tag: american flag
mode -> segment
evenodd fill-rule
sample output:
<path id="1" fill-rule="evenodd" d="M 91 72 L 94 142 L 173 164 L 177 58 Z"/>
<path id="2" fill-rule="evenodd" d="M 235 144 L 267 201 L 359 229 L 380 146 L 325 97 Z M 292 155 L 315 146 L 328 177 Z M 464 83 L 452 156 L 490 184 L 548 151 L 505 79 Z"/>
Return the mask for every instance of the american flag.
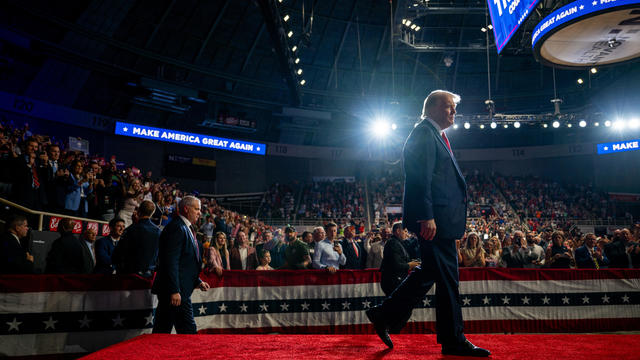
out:
<path id="1" fill-rule="evenodd" d="M 0 280 L 0 354 L 11 356 L 29 356 L 51 354 L 84 354 L 151 331 L 157 299 L 150 292 L 150 282 L 133 276 L 77 275 L 60 276 L 40 275 L 36 276 L 3 276 Z M 575 270 L 557 270 L 468 268 L 460 271 L 460 301 L 465 321 L 465 331 L 469 333 L 496 332 L 590 332 L 640 330 L 640 270 L 627 269 Z M 202 277 L 213 287 L 207 292 L 195 291 L 192 298 L 195 319 L 201 333 L 372 333 L 372 328 L 362 311 L 381 302 L 384 297 L 379 285 L 380 273 L 374 270 L 354 271 L 344 270 L 332 275 L 324 271 L 227 271 L 221 279 L 214 275 Z M 415 310 L 405 332 L 429 333 L 435 331 L 435 289 L 432 289 Z"/>

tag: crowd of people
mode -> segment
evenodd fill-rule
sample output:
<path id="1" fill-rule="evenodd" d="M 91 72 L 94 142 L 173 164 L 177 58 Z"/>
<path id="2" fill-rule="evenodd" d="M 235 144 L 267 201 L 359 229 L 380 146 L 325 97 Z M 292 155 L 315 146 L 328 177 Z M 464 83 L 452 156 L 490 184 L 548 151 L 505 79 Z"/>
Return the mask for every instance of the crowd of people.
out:
<path id="1" fill-rule="evenodd" d="M 108 158 L 71 150 L 48 136 L 33 134 L 28 126 L 17 128 L 3 124 L 0 130 L 0 161 L 3 169 L 0 188 L 2 195 L 31 208 L 75 216 L 109 220 L 110 235 L 98 239 L 95 229 L 88 229 L 78 237 L 72 234 L 73 221 L 63 218 L 58 228 L 61 235 L 47 255 L 45 271 L 49 273 L 134 273 L 150 277 L 156 265 L 160 230 L 178 213 L 178 204 L 186 194 L 175 184 L 134 167 L 118 163 L 115 156 Z M 639 226 L 617 231 L 610 237 L 581 234 L 571 227 L 570 217 L 607 215 L 607 199 L 589 187 L 565 186 L 536 179 L 521 179 L 496 175 L 491 179 L 476 171 L 466 175 L 469 197 L 467 232 L 457 245 L 460 265 L 470 267 L 621 267 L 640 266 Z M 365 194 L 363 182 L 338 180 L 313 182 L 302 186 L 298 217 L 317 221 L 313 231 L 298 232 L 291 226 L 276 228 L 254 218 L 220 207 L 214 200 L 200 197 L 202 215 L 193 225 L 201 247 L 205 270 L 221 275 L 226 270 L 320 269 L 326 270 L 381 268 L 387 243 L 402 244 L 409 259 L 406 263 L 409 269 L 415 267 L 420 256 L 417 238 L 401 227 L 392 226 L 394 219 L 378 216 L 372 231 L 365 230 Z M 8 231 L 3 239 L 3 273 L 33 271 L 34 255 L 14 247 L 15 238 L 22 242 L 30 219 L 17 215 L 7 223 Z M 295 211 L 296 185 L 273 184 L 267 192 L 260 211 L 267 218 L 291 219 Z M 402 181 L 397 171 L 389 171 L 371 182 L 373 209 L 382 213 L 387 205 L 402 202 Z M 503 202 L 500 191 L 510 203 Z"/>

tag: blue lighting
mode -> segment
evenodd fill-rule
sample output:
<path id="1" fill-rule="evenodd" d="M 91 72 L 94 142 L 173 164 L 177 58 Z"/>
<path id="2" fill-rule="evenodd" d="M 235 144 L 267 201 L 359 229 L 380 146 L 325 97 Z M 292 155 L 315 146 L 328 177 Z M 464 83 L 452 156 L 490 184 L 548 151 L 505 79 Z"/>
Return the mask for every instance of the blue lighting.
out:
<path id="1" fill-rule="evenodd" d="M 615 142 L 597 144 L 597 150 L 598 154 L 605 154 L 623 152 L 629 151 L 640 150 L 640 138 L 635 140 L 630 140 Z"/>
<path id="2" fill-rule="evenodd" d="M 190 145 L 216 149 L 234 151 L 262 155 L 266 155 L 266 144 L 255 143 L 232 139 L 221 138 L 208 135 L 198 134 L 134 124 L 121 122 L 116 122 L 115 130 L 115 134 L 152 140 Z"/>
<path id="3" fill-rule="evenodd" d="M 487 0 L 489 10 L 494 31 L 495 40 L 498 53 L 500 53 L 504 47 L 519 27 L 529 15 L 531 11 L 540 0 Z"/>

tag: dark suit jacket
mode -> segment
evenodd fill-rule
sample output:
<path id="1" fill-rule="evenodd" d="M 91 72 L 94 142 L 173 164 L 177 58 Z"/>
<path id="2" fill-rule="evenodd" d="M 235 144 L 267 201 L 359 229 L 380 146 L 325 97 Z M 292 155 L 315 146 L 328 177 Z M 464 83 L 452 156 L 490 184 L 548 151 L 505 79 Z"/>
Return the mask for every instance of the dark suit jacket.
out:
<path id="1" fill-rule="evenodd" d="M 26 259 L 26 255 L 27 251 L 11 233 L 5 232 L 0 238 L 0 274 L 29 274 L 34 272 L 33 267 L 34 263 Z"/>
<path id="2" fill-rule="evenodd" d="M 138 273 L 153 272 L 156 268 L 158 253 L 158 246 L 161 230 L 149 219 L 144 219 L 135 224 L 130 226 L 123 235 L 122 239 L 118 243 L 113 254 L 113 263 L 118 273 Z"/>
<path id="3" fill-rule="evenodd" d="M 608 259 L 610 263 L 609 266 L 611 268 L 629 268 L 629 258 L 626 252 L 626 245 L 624 240 L 615 240 L 605 246 L 605 252 Z"/>
<path id="4" fill-rule="evenodd" d="M 575 250 L 574 257 L 578 268 L 588 268 L 595 269 L 596 267 L 593 258 L 586 245 L 583 245 Z M 605 254 L 603 253 L 603 260 L 598 262 L 599 267 L 607 267 L 609 262 Z"/>
<path id="5" fill-rule="evenodd" d="M 445 239 L 460 239 L 464 233 L 466 224 L 466 184 L 457 163 L 450 153 L 439 132 L 426 118 L 413 129 L 404 146 L 403 153 L 403 163 L 405 175 L 405 182 L 403 206 L 403 225 L 414 233 L 419 234 L 420 230 L 419 220 L 425 220 L 434 219 L 437 227 L 436 236 Z"/>
<path id="6" fill-rule="evenodd" d="M 358 249 L 358 256 L 352 246 L 347 239 L 342 239 L 340 242 L 345 256 L 347 260 L 346 261 L 345 265 L 341 266 L 342 269 L 363 269 L 365 266 L 366 254 L 361 243 L 356 241 L 355 244 Z"/>
<path id="7" fill-rule="evenodd" d="M 63 274 L 89 274 L 93 272 L 94 262 L 88 249 L 83 243 L 83 241 L 70 232 L 68 233 L 63 233 L 61 237 L 54 241 L 47 257 L 46 273 Z"/>
<path id="8" fill-rule="evenodd" d="M 230 250 L 230 268 L 233 270 L 242 270 L 242 264 L 240 255 L 239 250 L 236 246 Z M 247 263 L 246 270 L 255 270 L 259 264 L 255 248 L 249 247 L 247 253 Z"/>
<path id="9" fill-rule="evenodd" d="M 168 295 L 176 293 L 180 293 L 182 298 L 189 298 L 196 287 L 202 282 L 199 277 L 202 261 L 202 249 L 199 245 L 199 256 L 193 241 L 192 235 L 188 234 L 192 231 L 186 225 L 180 216 L 176 214 L 163 230 L 161 233 L 159 241 L 158 264 L 156 277 L 153 284 L 152 292 L 159 295 Z"/>
<path id="10" fill-rule="evenodd" d="M 105 274 L 112 274 L 114 269 L 112 260 L 112 256 L 114 252 L 115 247 L 112 240 L 109 236 L 100 238 L 96 241 L 95 245 L 96 261 L 95 272 Z"/>
<path id="11" fill-rule="evenodd" d="M 386 243 L 384 247 L 383 259 L 380 270 L 381 270 L 381 286 L 385 294 L 389 295 L 402 281 L 408 274 L 409 268 L 408 263 L 412 260 L 402 243 L 402 241 L 395 237 L 391 237 Z"/>

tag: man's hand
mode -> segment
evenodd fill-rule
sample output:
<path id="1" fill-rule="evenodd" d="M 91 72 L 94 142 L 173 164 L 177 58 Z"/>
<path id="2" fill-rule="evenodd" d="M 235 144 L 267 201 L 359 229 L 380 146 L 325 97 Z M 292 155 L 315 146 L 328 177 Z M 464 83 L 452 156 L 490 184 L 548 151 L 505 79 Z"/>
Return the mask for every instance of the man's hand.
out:
<path id="1" fill-rule="evenodd" d="M 423 220 L 419 221 L 420 225 L 420 236 L 424 239 L 428 241 L 434 240 L 433 239 L 436 233 L 436 225 L 434 219 L 430 219 L 432 220 Z"/>
<path id="2" fill-rule="evenodd" d="M 338 243 L 334 244 L 334 251 L 335 251 L 340 255 L 342 254 L 342 250 L 341 245 L 340 247 Z"/>
<path id="3" fill-rule="evenodd" d="M 175 294 L 171 294 L 170 301 L 171 305 L 174 306 L 180 306 L 181 302 L 181 297 L 179 293 L 173 293 Z"/>
<path id="4" fill-rule="evenodd" d="M 420 262 L 416 261 L 412 261 L 408 263 L 409 266 L 409 270 L 413 270 L 416 267 L 420 265 Z"/>
<path id="5" fill-rule="evenodd" d="M 34 262 L 34 258 L 33 255 L 32 255 L 28 252 L 27 251 L 26 256 L 27 261 L 32 262 Z"/>
<path id="6" fill-rule="evenodd" d="M 332 274 L 336 273 L 337 269 L 331 266 L 328 266 L 326 269 Z"/>
<path id="7" fill-rule="evenodd" d="M 210 287 L 208 283 L 203 281 L 204 282 L 201 282 L 198 286 L 198 288 L 202 291 L 207 291 Z"/>

